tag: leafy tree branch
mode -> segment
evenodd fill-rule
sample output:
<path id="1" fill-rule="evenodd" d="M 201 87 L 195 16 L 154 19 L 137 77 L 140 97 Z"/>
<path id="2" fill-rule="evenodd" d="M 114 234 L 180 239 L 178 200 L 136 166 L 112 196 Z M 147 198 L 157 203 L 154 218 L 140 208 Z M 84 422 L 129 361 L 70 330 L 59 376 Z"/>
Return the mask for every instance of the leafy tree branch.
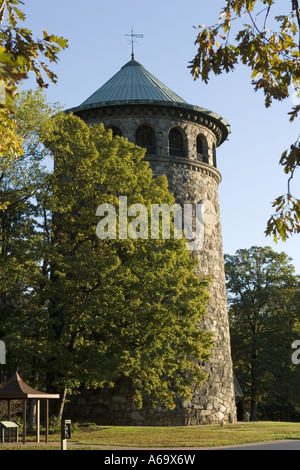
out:
<path id="1" fill-rule="evenodd" d="M 265 97 L 265 106 L 269 108 L 274 100 L 282 101 L 290 96 L 290 86 L 294 85 L 296 93 L 300 93 L 300 12 L 298 0 L 292 0 L 290 4 L 290 10 L 286 10 L 280 15 L 275 15 L 274 8 L 279 4 L 278 0 L 227 0 L 216 24 L 210 27 L 198 26 L 199 31 L 195 44 L 198 49 L 194 58 L 190 63 L 191 73 L 196 81 L 199 77 L 207 84 L 211 74 L 220 75 L 225 72 L 234 71 L 237 65 L 241 63 L 251 68 L 251 82 L 255 91 L 262 90 Z M 280 162 L 289 178 L 287 194 L 275 200 L 272 206 L 276 208 L 276 213 L 268 220 L 266 235 L 273 235 L 275 241 L 280 239 L 285 240 L 291 235 L 300 232 L 300 210 L 299 199 L 291 194 L 291 183 L 300 164 L 299 137 L 292 145 L 290 151 L 285 151 L 281 157 Z M 298 117 L 300 110 L 300 105 L 295 105 L 289 114 L 291 123 Z M 239 21 L 248 17 L 248 22 L 241 27 Z"/>
<path id="2" fill-rule="evenodd" d="M 49 67 L 48 63 L 56 63 L 60 52 L 67 47 L 68 41 L 62 37 L 55 36 L 44 30 L 42 39 L 34 40 L 32 35 L 32 31 L 22 26 L 22 22 L 26 21 L 26 17 L 20 6 L 25 4 L 20 0 L 0 0 L 0 106 L 5 107 L 11 110 L 15 110 L 14 101 L 17 91 L 17 85 L 19 81 L 27 77 L 29 72 L 34 72 L 38 86 L 42 88 L 49 87 L 42 74 L 46 74 L 47 79 L 55 83 L 57 80 L 57 76 Z"/>

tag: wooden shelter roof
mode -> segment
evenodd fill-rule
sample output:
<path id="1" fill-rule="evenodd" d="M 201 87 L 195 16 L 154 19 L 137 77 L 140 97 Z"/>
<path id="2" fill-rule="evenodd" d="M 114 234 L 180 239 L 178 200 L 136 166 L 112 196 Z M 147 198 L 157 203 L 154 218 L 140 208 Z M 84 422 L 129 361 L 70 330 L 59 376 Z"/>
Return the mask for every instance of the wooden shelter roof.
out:
<path id="1" fill-rule="evenodd" d="M 50 394 L 38 391 L 39 390 L 34 389 L 27 384 L 21 379 L 20 375 L 16 372 L 12 378 L 9 383 L 0 390 L 0 400 L 5 399 L 17 400 L 26 399 L 59 399 L 61 395 L 57 394 Z"/>

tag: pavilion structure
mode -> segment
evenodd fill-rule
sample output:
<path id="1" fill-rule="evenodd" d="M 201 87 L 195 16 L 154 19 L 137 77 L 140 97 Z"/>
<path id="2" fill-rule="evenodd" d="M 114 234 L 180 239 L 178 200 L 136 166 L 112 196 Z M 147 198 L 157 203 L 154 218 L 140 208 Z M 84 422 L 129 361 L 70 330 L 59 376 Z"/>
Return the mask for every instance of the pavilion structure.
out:
<path id="1" fill-rule="evenodd" d="M 23 428 L 23 444 L 26 444 L 26 408 L 27 400 L 36 400 L 36 442 L 40 442 L 40 400 L 42 399 L 46 400 L 45 423 L 46 432 L 45 433 L 45 442 L 48 443 L 49 419 L 49 399 L 60 399 L 60 394 L 50 394 L 42 392 L 32 388 L 21 379 L 20 375 L 16 372 L 10 381 L 0 391 L 0 400 L 7 400 L 8 404 L 8 420 L 11 420 L 11 400 L 23 400 L 22 414 Z"/>

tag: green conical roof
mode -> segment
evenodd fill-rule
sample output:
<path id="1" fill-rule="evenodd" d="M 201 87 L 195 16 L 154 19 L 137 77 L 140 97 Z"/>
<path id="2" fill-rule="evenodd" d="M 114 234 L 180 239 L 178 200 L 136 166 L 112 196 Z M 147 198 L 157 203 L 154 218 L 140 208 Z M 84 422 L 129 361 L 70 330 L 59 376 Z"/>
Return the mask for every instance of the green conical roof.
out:
<path id="1" fill-rule="evenodd" d="M 216 124 L 222 130 L 222 137 L 220 144 L 226 140 L 230 131 L 230 126 L 225 119 L 213 112 L 203 108 L 189 104 L 145 69 L 141 64 L 134 60 L 131 60 L 122 67 L 118 73 L 117 73 L 89 97 L 80 105 L 65 111 L 80 115 L 84 112 L 93 109 L 126 105 L 155 105 L 180 108 L 191 111 L 195 111 Z"/>
<path id="2" fill-rule="evenodd" d="M 133 59 L 121 68 L 121 70 L 117 73 L 100 88 L 84 101 L 80 106 L 82 106 L 124 101 L 149 101 L 188 104 L 184 100 L 166 86 L 145 69 L 141 64 Z"/>

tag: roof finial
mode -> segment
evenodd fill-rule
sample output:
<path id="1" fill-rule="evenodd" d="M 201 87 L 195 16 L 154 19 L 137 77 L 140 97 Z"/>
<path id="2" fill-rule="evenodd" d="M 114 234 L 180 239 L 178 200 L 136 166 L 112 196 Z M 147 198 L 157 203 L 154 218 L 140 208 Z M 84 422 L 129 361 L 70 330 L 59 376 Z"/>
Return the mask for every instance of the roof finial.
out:
<path id="1" fill-rule="evenodd" d="M 131 29 L 131 34 L 126 34 L 125 36 L 131 37 L 131 40 L 128 42 L 131 42 L 132 46 L 132 52 L 131 57 L 133 61 L 134 59 L 134 46 L 135 38 L 142 38 L 145 36 L 138 34 L 134 34 L 133 31 L 133 26 Z"/>

